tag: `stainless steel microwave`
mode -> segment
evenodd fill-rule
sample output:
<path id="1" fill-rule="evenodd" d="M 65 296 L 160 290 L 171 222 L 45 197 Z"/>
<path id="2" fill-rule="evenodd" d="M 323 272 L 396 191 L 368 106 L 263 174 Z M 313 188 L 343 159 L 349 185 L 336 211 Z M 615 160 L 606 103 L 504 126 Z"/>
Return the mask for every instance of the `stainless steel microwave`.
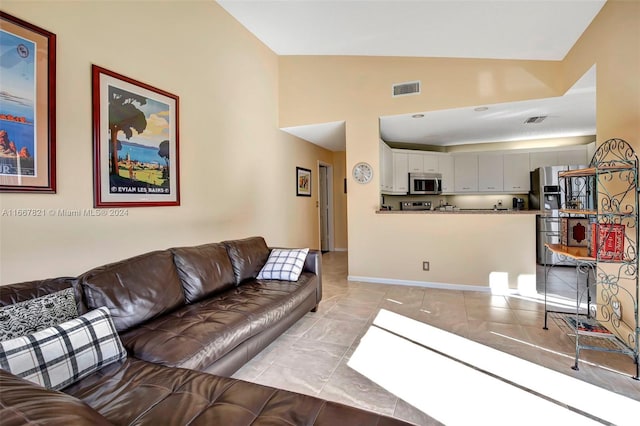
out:
<path id="1" fill-rule="evenodd" d="M 441 194 L 442 190 L 441 184 L 442 182 L 442 175 L 438 173 L 409 173 L 409 194 L 418 195 L 434 195 Z"/>

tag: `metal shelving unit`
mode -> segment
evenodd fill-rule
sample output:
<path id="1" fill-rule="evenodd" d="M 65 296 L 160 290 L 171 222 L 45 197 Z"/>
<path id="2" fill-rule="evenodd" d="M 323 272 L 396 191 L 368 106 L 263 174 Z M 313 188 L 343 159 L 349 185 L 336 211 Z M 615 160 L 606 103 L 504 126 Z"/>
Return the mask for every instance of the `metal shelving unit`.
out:
<path id="1" fill-rule="evenodd" d="M 573 233 L 565 244 L 547 244 L 546 249 L 576 261 L 577 284 L 580 273 L 588 276 L 583 289 L 576 285 L 576 308 L 572 313 L 547 310 L 546 280 L 548 271 L 545 264 L 545 330 L 549 317 L 575 341 L 576 351 L 573 368 L 577 370 L 581 350 L 591 350 L 629 354 L 636 366 L 635 380 L 640 380 L 640 332 L 638 302 L 640 294 L 639 283 L 639 263 L 638 242 L 640 237 L 638 218 L 638 203 L 640 194 L 638 184 L 638 156 L 626 141 L 619 139 L 609 139 L 597 149 L 588 168 L 561 172 L 558 176 L 564 200 L 560 212 L 562 218 L 573 219 L 578 226 L 566 230 Z M 606 329 L 603 333 L 588 331 L 592 326 L 598 329 L 601 325 Z M 581 247 L 571 246 L 569 239 L 574 243 L 586 245 Z"/>

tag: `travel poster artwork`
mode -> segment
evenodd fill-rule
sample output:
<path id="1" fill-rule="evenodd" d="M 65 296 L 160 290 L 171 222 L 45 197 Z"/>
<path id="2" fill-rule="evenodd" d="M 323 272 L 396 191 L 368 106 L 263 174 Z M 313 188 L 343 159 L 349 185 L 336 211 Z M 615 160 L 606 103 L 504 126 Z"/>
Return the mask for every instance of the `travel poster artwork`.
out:
<path id="1" fill-rule="evenodd" d="M 96 172 L 95 207 L 179 205 L 178 184 L 178 146 L 177 121 L 178 98 L 168 93 L 94 66 L 94 139 Z"/>
<path id="2" fill-rule="evenodd" d="M 35 68 L 34 53 L 36 49 L 35 43 L 4 30 L 0 34 L 0 63 L 2 71 L 0 94 L 0 175 L 20 175 L 33 176 L 37 174 L 34 166 L 36 158 L 34 123 L 36 118 L 35 103 Z"/>
<path id="3" fill-rule="evenodd" d="M 55 35 L 0 11 L 0 191 L 32 191 L 55 192 L 54 158 L 55 138 L 53 125 L 55 118 Z"/>

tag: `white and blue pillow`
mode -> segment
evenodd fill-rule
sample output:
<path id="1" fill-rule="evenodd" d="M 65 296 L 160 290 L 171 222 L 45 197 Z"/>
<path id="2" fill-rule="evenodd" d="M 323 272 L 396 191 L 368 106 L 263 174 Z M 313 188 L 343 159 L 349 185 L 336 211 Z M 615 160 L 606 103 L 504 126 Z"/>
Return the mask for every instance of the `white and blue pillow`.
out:
<path id="1" fill-rule="evenodd" d="M 274 280 L 297 281 L 302 272 L 309 249 L 306 248 L 302 249 L 273 249 L 271 252 L 267 261 L 259 273 L 256 279 Z"/>

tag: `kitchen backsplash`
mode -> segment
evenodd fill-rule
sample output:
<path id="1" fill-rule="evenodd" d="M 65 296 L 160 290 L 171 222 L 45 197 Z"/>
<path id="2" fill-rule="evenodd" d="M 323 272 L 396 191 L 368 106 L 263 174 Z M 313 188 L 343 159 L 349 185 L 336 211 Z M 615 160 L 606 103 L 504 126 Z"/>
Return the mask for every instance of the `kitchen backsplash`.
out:
<path id="1" fill-rule="evenodd" d="M 501 201 L 503 208 L 511 208 L 513 198 L 523 198 L 525 203 L 525 209 L 528 209 L 528 199 L 526 195 L 520 194 L 498 194 L 494 195 L 402 195 L 385 195 L 381 196 L 381 205 L 386 206 L 390 206 L 392 210 L 400 210 L 400 203 L 403 201 L 430 201 L 434 208 L 440 205 L 452 205 L 464 209 L 484 209 L 491 208 L 496 205 Z"/>

